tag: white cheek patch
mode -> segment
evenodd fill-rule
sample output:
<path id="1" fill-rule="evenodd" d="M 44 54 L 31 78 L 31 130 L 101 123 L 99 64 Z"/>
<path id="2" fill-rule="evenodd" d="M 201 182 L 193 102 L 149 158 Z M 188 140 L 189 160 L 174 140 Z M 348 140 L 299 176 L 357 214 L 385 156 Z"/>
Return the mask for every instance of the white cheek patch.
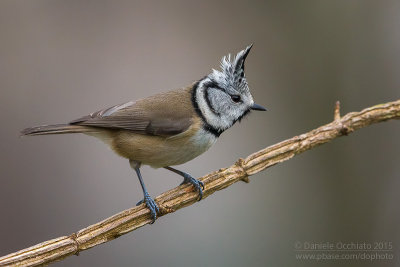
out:
<path id="1" fill-rule="evenodd" d="M 213 112 L 210 108 L 204 97 L 204 91 L 205 89 L 203 85 L 205 81 L 201 81 L 203 82 L 200 82 L 196 90 L 196 100 L 199 108 L 204 117 L 208 124 L 215 128 L 216 129 L 220 130 L 224 130 L 232 126 L 232 120 L 227 117 L 223 115 L 218 116 L 218 115 Z"/>

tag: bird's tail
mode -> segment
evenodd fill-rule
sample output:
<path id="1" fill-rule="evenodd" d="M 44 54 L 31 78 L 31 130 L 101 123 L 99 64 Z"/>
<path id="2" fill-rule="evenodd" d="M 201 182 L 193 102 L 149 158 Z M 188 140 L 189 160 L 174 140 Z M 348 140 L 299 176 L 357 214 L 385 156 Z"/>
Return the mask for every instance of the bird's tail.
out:
<path id="1" fill-rule="evenodd" d="M 21 136 L 28 136 L 41 135 L 56 134 L 77 133 L 87 133 L 93 131 L 90 127 L 76 125 L 64 124 L 56 124 L 54 125 L 44 125 L 35 127 L 27 128 L 21 131 Z"/>

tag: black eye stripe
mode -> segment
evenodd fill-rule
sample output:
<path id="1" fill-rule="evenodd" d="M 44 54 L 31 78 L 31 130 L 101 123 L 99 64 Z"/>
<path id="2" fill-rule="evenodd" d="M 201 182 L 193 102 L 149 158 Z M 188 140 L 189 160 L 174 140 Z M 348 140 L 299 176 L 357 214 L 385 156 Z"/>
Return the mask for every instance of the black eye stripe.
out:
<path id="1" fill-rule="evenodd" d="M 204 90 L 204 94 L 203 96 L 206 101 L 206 103 L 210 110 L 216 115 L 220 116 L 220 113 L 215 110 L 213 106 L 209 97 L 209 88 L 208 88 Z"/>
<path id="2" fill-rule="evenodd" d="M 213 88 L 224 91 L 223 88 L 220 87 L 217 83 L 213 81 L 210 81 L 206 83 L 205 82 L 204 86 L 209 88 Z"/>
<path id="3" fill-rule="evenodd" d="M 216 113 L 214 109 L 213 109 L 209 99 L 208 98 L 208 89 L 212 89 L 211 88 L 215 89 L 220 90 L 228 94 L 225 90 L 218 85 L 215 81 L 209 81 L 204 84 L 205 88 L 206 86 L 205 94 L 205 98 L 207 102 L 207 103 L 210 107 L 213 112 Z M 234 101 L 236 103 L 241 102 L 241 98 L 240 95 L 230 95 L 233 102 Z"/>

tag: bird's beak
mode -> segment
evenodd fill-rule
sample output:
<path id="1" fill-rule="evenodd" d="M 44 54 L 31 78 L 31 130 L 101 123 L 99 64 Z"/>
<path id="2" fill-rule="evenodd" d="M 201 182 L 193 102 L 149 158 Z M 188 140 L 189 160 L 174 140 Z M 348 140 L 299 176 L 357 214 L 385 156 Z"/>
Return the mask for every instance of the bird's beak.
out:
<path id="1" fill-rule="evenodd" d="M 251 110 L 266 111 L 267 109 L 262 106 L 258 104 L 254 103 L 250 108 Z"/>

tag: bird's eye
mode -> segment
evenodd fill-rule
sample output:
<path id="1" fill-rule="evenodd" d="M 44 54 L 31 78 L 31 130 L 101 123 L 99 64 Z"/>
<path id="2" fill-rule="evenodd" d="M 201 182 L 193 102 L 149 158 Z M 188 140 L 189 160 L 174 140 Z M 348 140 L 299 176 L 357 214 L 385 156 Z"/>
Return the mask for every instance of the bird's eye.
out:
<path id="1" fill-rule="evenodd" d="M 238 95 L 233 95 L 231 96 L 232 102 L 233 100 L 236 104 L 237 103 L 241 101 L 241 97 Z"/>

